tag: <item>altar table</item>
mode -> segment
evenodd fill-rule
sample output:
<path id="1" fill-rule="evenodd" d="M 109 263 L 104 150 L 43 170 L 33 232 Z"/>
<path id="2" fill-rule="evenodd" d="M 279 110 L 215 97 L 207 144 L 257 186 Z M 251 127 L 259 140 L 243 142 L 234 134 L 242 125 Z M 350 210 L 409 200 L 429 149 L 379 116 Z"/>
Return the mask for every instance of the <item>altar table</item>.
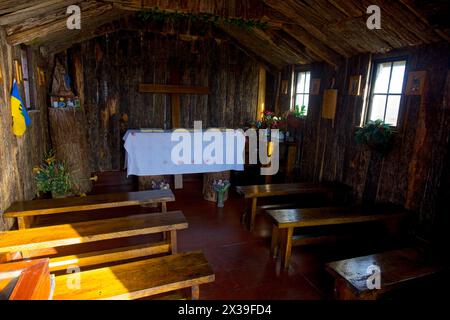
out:
<path id="1" fill-rule="evenodd" d="M 179 141 L 172 141 L 172 131 L 155 131 L 151 132 L 138 130 L 128 130 L 124 137 L 124 144 L 126 152 L 126 160 L 125 164 L 127 169 L 128 175 L 145 176 L 174 175 L 220 172 L 233 170 L 240 171 L 244 171 L 244 164 L 245 134 L 237 134 L 232 147 L 234 155 L 232 163 L 226 163 L 227 145 L 227 137 L 225 131 L 221 131 L 217 133 L 221 135 L 224 142 L 215 152 L 223 153 L 223 163 L 215 163 L 214 158 L 208 156 L 202 157 L 200 164 L 194 157 L 194 131 L 185 132 L 191 139 L 191 156 L 187 163 L 172 160 L 172 149 L 181 142 Z M 202 155 L 206 149 L 215 140 L 209 141 L 202 140 L 201 145 Z M 205 130 L 200 132 L 204 134 Z"/>

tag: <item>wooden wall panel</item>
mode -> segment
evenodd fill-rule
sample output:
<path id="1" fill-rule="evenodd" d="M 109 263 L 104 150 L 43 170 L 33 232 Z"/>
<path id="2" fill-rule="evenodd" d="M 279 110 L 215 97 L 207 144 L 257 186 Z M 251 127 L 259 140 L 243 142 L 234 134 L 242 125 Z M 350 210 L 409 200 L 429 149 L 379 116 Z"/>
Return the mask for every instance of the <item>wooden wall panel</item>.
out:
<path id="1" fill-rule="evenodd" d="M 405 206 L 419 213 L 420 230 L 425 234 L 429 233 L 436 214 L 437 196 L 443 171 L 450 130 L 450 113 L 444 102 L 444 93 L 449 92 L 450 80 L 447 74 L 450 67 L 450 49 L 447 43 L 438 44 L 413 48 L 406 52 L 398 52 L 408 56 L 408 71 L 428 71 L 428 85 L 424 96 L 405 96 L 401 105 L 400 122 L 393 150 L 383 157 L 355 144 L 354 132 L 360 121 L 363 108 L 363 96 L 348 96 L 349 77 L 362 74 L 363 91 L 365 87 L 370 56 L 366 55 L 352 57 L 335 71 L 324 64 L 312 65 L 312 78 L 322 78 L 321 95 L 311 97 L 309 112 L 306 123 L 302 130 L 304 138 L 304 146 L 302 153 L 300 175 L 300 179 L 317 181 L 324 180 L 341 181 L 353 187 L 355 199 L 370 201 L 391 201 Z M 335 88 L 339 90 L 338 102 L 334 127 L 332 121 L 320 118 L 323 90 L 331 87 L 334 78 Z"/>
<path id="2" fill-rule="evenodd" d="M 35 192 L 35 187 L 34 178 L 32 170 L 34 166 L 39 164 L 43 156 L 49 145 L 46 105 L 46 85 L 40 87 L 36 87 L 36 90 L 31 90 L 34 100 L 35 111 L 29 112 L 32 123 L 23 137 L 17 137 L 12 134 L 12 122 L 10 100 L 10 93 L 12 81 L 14 73 L 13 68 L 13 59 L 20 59 L 20 49 L 17 47 L 12 47 L 6 44 L 3 30 L 0 30 L 0 68 L 2 68 L 3 80 L 0 84 L 0 138 L 1 144 L 0 155 L 0 231 L 11 228 L 14 221 L 3 219 L 1 213 L 9 207 L 13 201 L 33 199 Z M 35 71 L 38 66 L 45 69 L 45 64 L 40 57 L 38 51 L 34 50 L 30 64 Z M 20 94 L 24 97 L 23 90 L 23 86 L 19 86 Z M 33 73 L 32 83 L 37 83 Z"/>
<path id="3" fill-rule="evenodd" d="M 123 169 L 124 163 L 123 136 L 127 129 L 146 128 L 171 128 L 171 95 L 161 94 L 139 93 L 138 88 L 140 83 L 163 84 L 173 84 L 171 71 L 177 70 L 181 85 L 198 86 L 209 86 L 210 95 L 181 95 L 181 126 L 188 128 L 193 127 L 195 120 L 202 120 L 204 127 L 223 127 L 240 128 L 249 120 L 254 120 L 256 114 L 257 94 L 257 63 L 230 43 L 213 39 L 199 39 L 195 43 L 177 40 L 175 36 L 168 36 L 152 33 L 123 30 L 85 42 L 70 49 L 67 55 L 81 58 L 84 91 L 82 95 L 85 102 L 84 108 L 87 120 L 90 146 L 90 166 L 92 172 Z"/>

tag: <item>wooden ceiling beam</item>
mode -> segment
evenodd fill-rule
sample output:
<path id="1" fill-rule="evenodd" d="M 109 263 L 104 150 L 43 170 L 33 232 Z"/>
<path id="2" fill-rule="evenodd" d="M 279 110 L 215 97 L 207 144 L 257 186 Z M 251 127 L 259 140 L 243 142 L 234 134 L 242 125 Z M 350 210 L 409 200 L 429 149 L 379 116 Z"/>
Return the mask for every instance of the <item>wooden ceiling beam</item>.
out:
<path id="1" fill-rule="evenodd" d="M 405 7 L 413 14 L 424 23 L 428 25 L 430 25 L 430 24 L 427 18 L 417 10 L 414 6 L 413 1 L 409 0 L 399 0 L 401 4 Z M 450 35 L 441 30 L 434 28 L 433 30 L 443 39 L 449 42 L 450 42 Z"/>
<path id="2" fill-rule="evenodd" d="M 315 38 L 323 44 L 328 46 L 343 57 L 350 57 L 358 52 L 345 41 L 335 37 L 331 37 L 326 31 L 314 25 L 310 20 L 311 19 L 310 15 L 311 11 L 306 7 L 304 3 L 288 1 L 288 0 L 281 1 L 275 0 L 263 0 L 268 6 L 285 16 L 292 22 L 299 26 L 301 26 L 303 31 Z"/>
<path id="3" fill-rule="evenodd" d="M 47 37 L 51 37 L 53 33 L 66 32 L 77 34 L 82 32 L 82 30 L 68 30 L 67 27 L 67 15 L 61 16 L 63 17 L 57 16 L 55 20 L 44 24 L 37 23 L 30 28 L 26 28 L 25 30 L 12 33 L 7 38 L 8 43 L 11 45 L 18 45 L 24 43 L 32 44 L 39 39 L 44 39 Z M 108 4 L 99 3 L 92 6 L 82 8 L 81 21 L 82 28 L 83 30 L 83 25 L 87 24 L 100 18 L 105 14 L 113 10 L 113 4 Z"/>
<path id="4" fill-rule="evenodd" d="M 41 0 L 2 0 L 4 1 L 0 1 L 0 15 L 2 15 L 21 10 L 34 5 L 37 5 L 43 1 Z"/>
<path id="5" fill-rule="evenodd" d="M 283 30 L 310 50 L 316 55 L 332 66 L 337 66 L 342 58 L 340 55 L 328 47 L 311 35 L 305 30 L 299 26 L 285 25 L 283 28 Z"/>
<path id="6" fill-rule="evenodd" d="M 45 0 L 47 1 L 42 1 L 37 4 L 18 10 L 2 16 L 0 16 L 0 25 L 9 25 L 19 23 L 31 18 L 46 14 L 62 8 L 66 8 L 71 5 L 76 4 L 82 2 L 79 0 Z"/>

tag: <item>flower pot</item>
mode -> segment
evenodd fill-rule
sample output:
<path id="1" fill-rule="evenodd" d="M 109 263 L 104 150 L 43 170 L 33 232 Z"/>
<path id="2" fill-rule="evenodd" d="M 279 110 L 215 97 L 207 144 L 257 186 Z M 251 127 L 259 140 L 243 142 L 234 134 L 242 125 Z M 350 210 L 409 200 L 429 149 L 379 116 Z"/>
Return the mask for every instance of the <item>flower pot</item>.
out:
<path id="1" fill-rule="evenodd" d="M 288 125 L 293 128 L 297 129 L 301 126 L 302 122 L 302 120 L 301 118 L 290 115 L 289 115 L 287 119 Z"/>

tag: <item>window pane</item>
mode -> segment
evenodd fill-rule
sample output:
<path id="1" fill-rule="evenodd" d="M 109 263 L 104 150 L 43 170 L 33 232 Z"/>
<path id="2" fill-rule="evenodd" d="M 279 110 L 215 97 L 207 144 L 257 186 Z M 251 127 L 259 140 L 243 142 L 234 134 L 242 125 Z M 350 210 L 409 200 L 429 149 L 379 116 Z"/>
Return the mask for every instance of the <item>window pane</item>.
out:
<path id="1" fill-rule="evenodd" d="M 372 100 L 372 104 L 370 112 L 370 120 L 374 121 L 379 119 L 383 120 L 385 111 L 386 101 L 387 96 L 385 95 L 374 95 Z"/>
<path id="2" fill-rule="evenodd" d="M 303 104 L 303 95 L 296 95 L 296 99 L 295 106 L 299 106 L 300 108 Z"/>
<path id="3" fill-rule="evenodd" d="M 397 126 L 399 110 L 400 106 L 401 96 L 399 95 L 390 95 L 388 99 L 388 103 L 387 105 L 385 123 L 393 126 Z"/>
<path id="4" fill-rule="evenodd" d="M 393 64 L 393 67 L 391 81 L 389 93 L 401 94 L 403 89 L 403 85 L 405 73 L 406 65 L 406 61 L 398 61 Z"/>
<path id="5" fill-rule="evenodd" d="M 384 93 L 384 94 L 388 93 L 389 80 L 391 69 L 391 62 L 387 62 L 389 63 L 383 63 L 377 64 L 375 77 L 374 84 L 374 92 L 375 94 L 380 93 Z"/>
<path id="6" fill-rule="evenodd" d="M 304 104 L 303 104 L 307 109 L 309 105 L 309 94 L 306 94 L 304 97 Z"/>
<path id="7" fill-rule="evenodd" d="M 305 75 L 306 74 L 302 72 L 298 74 L 297 87 L 297 93 L 303 93 L 304 88 L 306 79 Z"/>
<path id="8" fill-rule="evenodd" d="M 304 92 L 309 94 L 310 92 L 311 73 L 310 72 L 306 72 L 305 75 L 305 90 Z M 307 106 L 306 102 L 305 105 Z"/>

